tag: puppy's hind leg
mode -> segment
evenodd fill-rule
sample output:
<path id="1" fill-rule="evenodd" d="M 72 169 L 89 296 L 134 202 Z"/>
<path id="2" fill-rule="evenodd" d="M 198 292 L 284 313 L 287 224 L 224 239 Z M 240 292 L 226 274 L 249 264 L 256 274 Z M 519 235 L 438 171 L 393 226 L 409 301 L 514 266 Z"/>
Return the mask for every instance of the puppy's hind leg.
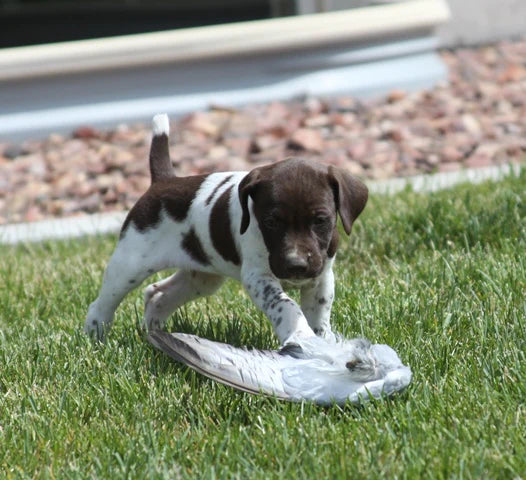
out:
<path id="1" fill-rule="evenodd" d="M 144 263 L 140 257 L 140 254 L 127 248 L 120 241 L 108 264 L 105 273 L 99 295 L 95 301 L 90 305 L 84 327 L 84 331 L 89 335 L 98 339 L 102 340 L 111 327 L 113 320 L 115 311 L 126 294 L 142 283 L 142 281 L 157 270 Z"/>
<path id="2" fill-rule="evenodd" d="M 211 295 L 220 287 L 224 280 L 222 276 L 190 270 L 180 270 L 172 276 L 150 285 L 146 288 L 144 297 L 145 301 L 145 307 L 144 322 L 147 330 L 159 329 L 163 329 L 169 315 L 179 307 L 188 302 L 203 296 Z"/>

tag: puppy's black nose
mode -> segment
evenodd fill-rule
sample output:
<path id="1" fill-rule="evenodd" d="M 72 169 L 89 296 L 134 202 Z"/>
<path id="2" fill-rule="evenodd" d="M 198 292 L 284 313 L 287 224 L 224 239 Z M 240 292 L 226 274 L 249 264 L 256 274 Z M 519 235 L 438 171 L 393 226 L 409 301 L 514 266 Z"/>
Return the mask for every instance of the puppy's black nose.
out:
<path id="1" fill-rule="evenodd" d="M 285 267 L 290 277 L 299 277 L 303 276 L 307 273 L 308 269 L 308 260 L 298 255 L 288 255 L 286 259 Z"/>

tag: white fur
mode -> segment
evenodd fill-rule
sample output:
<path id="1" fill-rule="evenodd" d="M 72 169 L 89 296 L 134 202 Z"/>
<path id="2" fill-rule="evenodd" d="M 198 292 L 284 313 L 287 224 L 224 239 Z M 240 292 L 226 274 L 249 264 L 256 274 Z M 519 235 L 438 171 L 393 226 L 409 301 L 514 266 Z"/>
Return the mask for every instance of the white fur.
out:
<path id="1" fill-rule="evenodd" d="M 153 117 L 152 124 L 153 135 L 156 136 L 164 134 L 168 136 L 170 132 L 169 119 L 167 114 L 158 114 Z"/>

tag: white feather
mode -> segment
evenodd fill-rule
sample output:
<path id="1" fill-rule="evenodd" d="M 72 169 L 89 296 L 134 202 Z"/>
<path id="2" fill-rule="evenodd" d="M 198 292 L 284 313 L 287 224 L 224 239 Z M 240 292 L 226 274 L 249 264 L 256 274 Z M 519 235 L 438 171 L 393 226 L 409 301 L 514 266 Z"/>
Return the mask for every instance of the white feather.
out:
<path id="1" fill-rule="evenodd" d="M 372 345 L 365 339 L 344 340 L 337 338 L 328 340 L 317 337 L 296 339 L 294 344 L 289 344 L 279 351 L 248 350 L 200 338 L 193 335 L 155 331 L 148 338 L 156 346 L 174 358 L 188 365 L 203 374 L 220 382 L 242 390 L 254 393 L 263 393 L 294 401 L 309 400 L 320 404 L 343 403 L 349 401 L 354 403 L 395 393 L 407 387 L 411 379 L 411 369 L 403 365 L 395 351 L 386 345 Z"/>

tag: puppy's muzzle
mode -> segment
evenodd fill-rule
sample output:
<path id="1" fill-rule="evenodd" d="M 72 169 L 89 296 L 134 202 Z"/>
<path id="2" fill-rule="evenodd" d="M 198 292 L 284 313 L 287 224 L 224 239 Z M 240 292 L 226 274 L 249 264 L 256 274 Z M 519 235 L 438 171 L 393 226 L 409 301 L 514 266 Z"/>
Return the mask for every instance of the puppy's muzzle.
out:
<path id="1" fill-rule="evenodd" d="M 309 267 L 309 263 L 307 258 L 297 255 L 293 255 L 285 257 L 285 262 L 284 269 L 288 277 L 295 278 L 302 278 L 308 275 Z"/>
<path id="2" fill-rule="evenodd" d="M 314 265 L 312 253 L 309 252 L 305 253 L 299 253 L 297 249 L 290 251 L 282 258 L 279 266 L 280 278 L 287 279 L 303 279 L 312 278 L 319 274 L 319 269 Z"/>

